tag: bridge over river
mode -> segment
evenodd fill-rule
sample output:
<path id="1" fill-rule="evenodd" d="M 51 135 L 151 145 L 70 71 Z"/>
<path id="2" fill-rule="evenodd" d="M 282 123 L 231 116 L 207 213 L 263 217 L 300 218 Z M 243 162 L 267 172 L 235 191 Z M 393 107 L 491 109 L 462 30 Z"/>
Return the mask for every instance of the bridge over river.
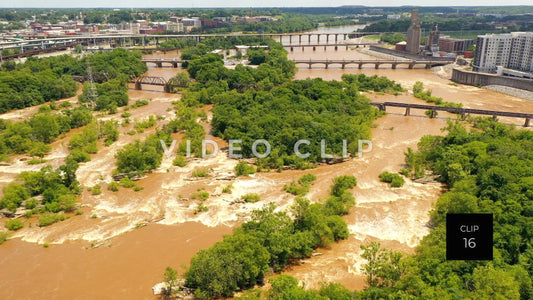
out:
<path id="1" fill-rule="evenodd" d="M 463 118 L 469 115 L 479 115 L 492 116 L 496 121 L 498 116 L 507 117 L 517 118 L 521 118 L 525 119 L 524 127 L 530 127 L 531 119 L 533 118 L 533 114 L 529 113 L 523 113 L 504 111 L 500 111 L 477 109 L 437 106 L 431 105 L 415 104 L 409 103 L 387 102 L 372 102 L 371 104 L 376 107 L 383 111 L 386 111 L 386 107 L 398 107 L 405 108 L 405 116 L 409 116 L 411 109 L 419 109 L 423 110 L 430 111 L 430 117 L 433 118 L 435 117 L 437 111 L 443 111 L 452 113 L 460 115 Z"/>
<path id="2" fill-rule="evenodd" d="M 327 70 L 330 65 L 340 65 L 342 69 L 349 65 L 357 65 L 360 70 L 363 65 L 374 65 L 375 69 L 379 69 L 383 65 L 390 65 L 392 69 L 396 69 L 397 65 L 406 65 L 409 69 L 413 69 L 415 65 L 423 65 L 428 68 L 445 65 L 451 63 L 448 61 L 424 60 L 343 60 L 314 60 L 311 59 L 307 60 L 292 60 L 297 64 L 307 64 L 310 69 L 314 65 L 324 65 Z"/>
<path id="3" fill-rule="evenodd" d="M 451 62 L 446 61 L 424 60 L 313 60 L 292 60 L 297 64 L 307 64 L 310 68 L 314 65 L 323 65 L 327 70 L 330 65 L 340 65 L 342 69 L 349 65 L 357 65 L 360 70 L 363 65 L 374 65 L 375 69 L 379 69 L 382 65 L 389 65 L 394 70 L 399 65 L 406 65 L 409 69 L 413 69 L 415 65 L 423 65 L 428 68 L 445 65 Z M 156 67 L 163 67 L 163 64 L 169 64 L 176 68 L 180 66 L 185 61 L 180 59 L 154 58 L 143 58 L 142 61 L 146 64 L 151 63 L 156 65 Z"/>

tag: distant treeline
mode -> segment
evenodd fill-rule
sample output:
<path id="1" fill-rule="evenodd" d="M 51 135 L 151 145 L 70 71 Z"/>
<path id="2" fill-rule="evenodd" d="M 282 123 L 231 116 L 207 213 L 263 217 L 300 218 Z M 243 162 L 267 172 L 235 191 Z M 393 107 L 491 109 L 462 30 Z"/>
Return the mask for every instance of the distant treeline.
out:
<path id="1" fill-rule="evenodd" d="M 439 31 L 470 31 L 481 30 L 489 32 L 527 31 L 533 29 L 533 24 L 526 19 L 510 24 L 506 25 L 506 29 L 502 31 L 494 21 L 502 21 L 504 20 L 493 17 L 464 17 L 442 18 L 438 18 L 430 16 L 425 17 L 421 16 L 423 32 L 428 33 L 433 29 L 434 24 L 438 24 Z M 369 25 L 358 31 L 369 32 L 407 32 L 410 22 L 409 18 L 396 19 L 398 20 L 388 19 L 383 19 Z"/>

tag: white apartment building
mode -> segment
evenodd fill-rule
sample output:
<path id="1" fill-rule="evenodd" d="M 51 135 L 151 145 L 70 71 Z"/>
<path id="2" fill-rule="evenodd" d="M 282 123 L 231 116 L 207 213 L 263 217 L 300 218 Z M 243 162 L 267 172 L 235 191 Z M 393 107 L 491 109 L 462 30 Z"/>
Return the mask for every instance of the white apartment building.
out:
<path id="1" fill-rule="evenodd" d="M 491 73 L 497 73 L 497 66 L 528 72 L 533 72 L 533 32 L 515 32 L 506 34 L 489 34 L 477 37 L 475 61 L 474 62 L 474 71 L 486 72 Z"/>
<path id="2" fill-rule="evenodd" d="M 184 32 L 184 24 L 180 22 L 168 22 L 166 25 L 166 29 L 167 31 L 176 32 Z"/>

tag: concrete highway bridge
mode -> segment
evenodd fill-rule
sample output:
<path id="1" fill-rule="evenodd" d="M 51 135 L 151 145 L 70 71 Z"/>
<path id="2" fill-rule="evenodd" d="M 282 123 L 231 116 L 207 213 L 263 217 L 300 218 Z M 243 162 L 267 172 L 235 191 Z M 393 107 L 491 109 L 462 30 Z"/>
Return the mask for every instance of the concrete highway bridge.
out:
<path id="1" fill-rule="evenodd" d="M 327 50 L 327 48 L 334 48 L 334 50 L 338 50 L 339 47 L 345 47 L 346 51 L 350 47 L 354 47 L 358 48 L 363 47 L 374 45 L 377 45 L 377 43 L 343 43 L 327 44 L 321 43 L 323 44 L 312 43 L 314 44 L 284 44 L 283 47 L 286 48 L 290 48 L 290 51 L 294 51 L 295 48 L 302 48 L 302 52 L 305 48 L 310 48 L 312 47 L 314 52 L 317 48 L 323 47 L 324 50 Z"/>
<path id="2" fill-rule="evenodd" d="M 327 43 L 331 40 L 336 42 L 345 40 L 349 38 L 355 38 L 370 35 L 381 34 L 384 32 L 365 32 L 343 33 L 326 33 L 314 32 L 312 33 L 237 33 L 215 34 L 169 34 L 165 35 L 147 34 L 120 34 L 65 36 L 45 37 L 29 36 L 22 39 L 5 39 L 0 42 L 0 49 L 6 49 L 19 48 L 23 52 L 30 49 L 33 50 L 42 49 L 55 46 L 70 44 L 81 44 L 89 46 L 97 46 L 104 43 L 115 43 L 119 46 L 145 46 L 151 40 L 155 41 L 156 46 L 163 41 L 171 39 L 186 39 L 190 38 L 199 41 L 207 38 L 216 37 L 224 38 L 239 37 L 249 37 L 253 36 L 264 37 L 268 37 L 282 42 L 288 38 L 291 45 L 294 41 L 311 43 L 314 37 L 316 37 L 316 42 L 320 43 L 322 41 Z"/>
<path id="3" fill-rule="evenodd" d="M 498 116 L 506 117 L 519 118 L 523 118 L 525 121 L 523 127 L 529 127 L 531 123 L 531 119 L 533 118 L 533 114 L 529 113 L 523 113 L 504 111 L 500 111 L 477 109 L 464 108 L 448 107 L 436 106 L 432 105 L 414 104 L 408 103 L 386 102 L 372 102 L 371 104 L 376 107 L 385 112 L 387 107 L 398 107 L 405 108 L 405 116 L 410 116 L 411 109 L 418 109 L 428 111 L 430 111 L 430 118 L 434 118 L 437 114 L 436 112 L 441 111 L 457 114 L 464 118 L 468 115 L 475 115 L 492 116 L 496 121 Z"/>
<path id="4" fill-rule="evenodd" d="M 439 66 L 447 64 L 451 62 L 446 61 L 424 60 L 292 60 L 297 64 L 307 64 L 310 68 L 314 65 L 324 65 L 326 69 L 331 65 L 340 65 L 342 69 L 349 65 L 357 65 L 359 69 L 364 65 L 373 65 L 377 70 L 383 65 L 390 65 L 393 70 L 399 65 L 406 65 L 409 69 L 413 69 L 415 65 L 423 65 L 427 68 L 430 68 L 434 66 Z M 141 60 L 146 64 L 151 63 L 156 65 L 156 67 L 161 67 L 165 64 L 172 65 L 175 69 L 185 61 L 178 59 L 144 58 Z"/>
<path id="5" fill-rule="evenodd" d="M 357 65 L 360 70 L 363 65 L 374 65 L 375 69 L 379 69 L 383 65 L 390 65 L 392 69 L 396 69 L 397 65 L 406 65 L 409 69 L 413 69 L 415 65 L 423 65 L 428 68 L 445 65 L 451 63 L 448 61 L 424 60 L 292 60 L 297 64 L 307 64 L 310 69 L 314 65 L 323 65 L 327 70 L 330 65 L 340 65 L 342 69 L 349 65 Z"/>
<path id="6" fill-rule="evenodd" d="M 156 58 L 142 58 L 142 62 L 144 62 L 146 64 L 151 63 L 157 65 L 155 66 L 159 68 L 163 67 L 163 64 L 168 64 L 175 68 L 177 68 L 185 61 L 178 59 L 174 59 Z"/>

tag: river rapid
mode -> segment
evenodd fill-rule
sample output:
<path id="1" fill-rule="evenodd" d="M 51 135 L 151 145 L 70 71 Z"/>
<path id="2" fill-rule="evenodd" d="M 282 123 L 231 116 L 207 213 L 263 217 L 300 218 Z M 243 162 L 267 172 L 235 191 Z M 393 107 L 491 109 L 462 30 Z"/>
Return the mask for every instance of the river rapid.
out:
<path id="1" fill-rule="evenodd" d="M 137 182 L 146 189 L 139 192 L 123 189 L 116 193 L 107 190 L 115 164 L 114 155 L 118 149 L 138 138 L 142 139 L 156 129 L 152 128 L 132 136 L 126 134 L 132 127 L 121 127 L 120 139 L 109 147 L 101 146 L 90 162 L 81 165 L 76 175 L 84 187 L 102 184 L 102 194 L 96 196 L 85 190 L 81 197 L 83 214 L 48 227 L 38 228 L 36 219 L 27 220 L 25 228 L 16 232 L 13 238 L 0 246 L 0 299 L 68 298 L 89 299 L 102 298 L 125 299 L 145 299 L 153 297 L 151 287 L 161 281 L 164 267 L 171 266 L 183 272 L 182 265 L 187 265 L 194 253 L 215 243 L 250 216 L 251 211 L 273 201 L 282 209 L 289 209 L 294 197 L 283 191 L 283 186 L 307 173 L 314 173 L 318 179 L 306 196 L 313 202 L 326 197 L 333 178 L 340 175 L 355 175 L 359 183 L 353 191 L 357 204 L 345 218 L 349 225 L 350 237 L 325 249 L 318 249 L 316 255 L 291 268 L 286 272 L 306 282 L 306 287 L 317 287 L 321 281 L 337 281 L 352 289 L 364 289 L 364 280 L 360 270 L 363 261 L 360 256 L 360 244 L 379 240 L 383 246 L 411 254 L 413 249 L 428 232 L 428 212 L 445 187 L 435 182 L 423 184 L 407 180 L 403 188 L 394 189 L 379 181 L 378 176 L 382 171 L 398 172 L 404 165 L 404 152 L 409 147 L 414 148 L 422 136 L 444 134 L 441 130 L 450 115 L 442 113 L 435 119 L 428 119 L 422 111 L 411 111 L 411 116 L 405 118 L 403 109 L 388 108 L 388 114 L 378 119 L 373 130 L 373 150 L 362 157 L 338 164 L 321 166 L 311 170 L 261 173 L 248 177 L 233 178 L 233 169 L 237 162 L 228 158 L 222 150 L 216 157 L 192 161 L 184 168 L 172 166 L 172 158 L 164 157 L 161 167 Z M 343 73 L 387 76 L 410 90 L 415 81 L 422 81 L 435 95 L 451 102 L 461 102 L 465 107 L 533 113 L 533 105 L 530 101 L 471 86 L 450 85 L 450 81 L 436 75 L 435 70 L 375 69 L 371 66 L 361 69 L 308 67 L 302 64 L 294 79 L 319 78 L 339 81 Z M 149 105 L 130 110 L 132 120 L 157 115 L 166 117 L 158 122 L 159 127 L 173 117 L 172 102 L 180 99 L 180 94 L 166 94 L 158 87 L 147 86 L 140 92 L 131 86 L 129 92 L 130 100 L 151 99 Z M 295 47 L 289 54 L 290 59 L 379 59 L 365 50 L 340 47 L 338 51 Z M 18 156 L 8 165 L 0 166 L 0 187 L 7 185 L 21 170 L 38 170 L 41 166 L 29 166 Z M 54 142 L 52 152 L 46 159 L 58 166 L 68 153 L 66 146 L 72 132 Z M 372 101 L 392 101 L 424 104 L 408 93 L 399 96 L 368 94 Z M 199 202 L 190 196 L 201 188 L 211 194 L 205 204 L 210 210 L 197 214 L 193 213 Z M 150 67 L 146 75 L 169 78 L 182 70 L 169 67 L 159 68 Z M 262 200 L 256 203 L 237 203 L 241 195 L 251 192 L 258 193 Z M 22 119 L 37 109 L 31 108 L 1 115 L 5 118 Z M 192 178 L 192 171 L 200 167 L 212 169 L 208 178 Z M 332 32 L 351 32 L 355 27 L 317 29 Z M 179 57 L 177 52 L 151 54 L 146 57 Z M 501 122 L 521 125 L 523 120 L 502 118 Z M 222 189 L 230 184 L 234 187 L 231 194 L 222 193 Z M 208 135 L 222 148 L 227 145 L 224 141 Z M 121 119 L 120 112 L 116 115 L 99 117 Z M 203 123 L 208 133 L 210 124 Z M 209 106 L 204 109 L 211 117 Z M 75 102 L 74 98 L 65 100 Z"/>

